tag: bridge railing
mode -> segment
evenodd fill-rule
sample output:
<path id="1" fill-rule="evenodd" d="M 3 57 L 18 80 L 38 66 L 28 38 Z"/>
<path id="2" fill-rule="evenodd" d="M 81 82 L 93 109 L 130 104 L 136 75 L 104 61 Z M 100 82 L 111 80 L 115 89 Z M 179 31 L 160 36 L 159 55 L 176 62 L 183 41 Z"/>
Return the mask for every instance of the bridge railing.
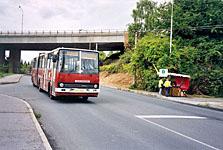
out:
<path id="1" fill-rule="evenodd" d="M 13 31 L 0 31 L 0 36 L 86 36 L 107 35 L 122 35 L 127 31 L 123 30 L 110 29 L 96 30 L 90 30 L 81 29 L 77 30 L 63 30 L 65 31 L 59 30 L 54 31 L 48 30 L 49 31 L 44 30 L 40 31 L 27 31 L 23 32 Z"/>

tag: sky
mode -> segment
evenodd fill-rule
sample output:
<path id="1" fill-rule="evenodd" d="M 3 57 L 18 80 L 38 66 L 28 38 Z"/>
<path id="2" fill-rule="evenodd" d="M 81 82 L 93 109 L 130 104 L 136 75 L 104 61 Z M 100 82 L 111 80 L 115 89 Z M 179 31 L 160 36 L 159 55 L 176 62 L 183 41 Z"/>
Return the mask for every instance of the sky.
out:
<path id="1" fill-rule="evenodd" d="M 24 16 L 24 31 L 32 30 L 30 31 L 39 30 L 67 30 L 90 29 L 125 29 L 127 24 L 132 22 L 131 13 L 133 9 L 136 5 L 137 0 L 0 0 L 0 21 L 1 19 L 0 28 L 2 30 L 17 31 L 21 30 L 21 20 L 22 10 L 18 8 L 20 4 L 22 8 Z"/>
<path id="2" fill-rule="evenodd" d="M 24 19 L 23 31 L 36 31 L 49 30 L 53 31 L 60 30 L 76 30 L 82 29 L 89 30 L 112 29 L 124 30 L 127 29 L 127 25 L 133 21 L 131 15 L 133 10 L 136 6 L 136 2 L 140 0 L 0 0 L 0 31 L 21 31 L 22 15 L 22 11 L 23 9 Z M 29 61 L 34 57 L 38 55 L 38 53 L 32 52 L 28 52 L 22 51 L 22 59 Z M 155 0 L 158 1 L 165 1 L 163 0 Z M 21 6 L 22 10 L 18 7 Z"/>

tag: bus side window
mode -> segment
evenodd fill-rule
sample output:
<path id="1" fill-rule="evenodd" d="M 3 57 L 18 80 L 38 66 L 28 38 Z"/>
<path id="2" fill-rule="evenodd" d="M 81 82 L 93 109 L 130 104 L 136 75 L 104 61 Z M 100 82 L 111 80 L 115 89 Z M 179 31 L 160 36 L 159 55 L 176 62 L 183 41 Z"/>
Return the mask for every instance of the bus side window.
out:
<path id="1" fill-rule="evenodd" d="M 34 68 L 36 68 L 36 60 L 34 60 L 32 66 Z"/>
<path id="2" fill-rule="evenodd" d="M 37 66 L 38 64 L 36 60 L 34 64 L 35 65 L 34 68 L 35 68 L 39 67 Z"/>
<path id="3" fill-rule="evenodd" d="M 42 68 L 46 67 L 45 66 L 45 60 L 43 56 L 42 58 Z"/>
<path id="4" fill-rule="evenodd" d="M 39 64 L 38 68 L 43 68 L 41 67 L 42 65 L 42 61 L 40 56 L 39 60 Z"/>
<path id="5" fill-rule="evenodd" d="M 43 68 L 43 57 L 40 57 L 39 62 L 39 68 Z"/>
<path id="6" fill-rule="evenodd" d="M 40 61 L 40 68 L 43 68 L 43 58 L 41 56 Z"/>
<path id="7" fill-rule="evenodd" d="M 44 60 L 42 56 L 41 58 L 41 63 L 40 68 L 44 68 Z"/>
<path id="8" fill-rule="evenodd" d="M 52 59 L 53 58 L 49 59 L 49 69 L 52 69 Z"/>
<path id="9" fill-rule="evenodd" d="M 47 61 L 47 68 L 50 69 L 50 58 L 48 58 Z"/>
<path id="10" fill-rule="evenodd" d="M 45 56 L 44 58 L 44 68 L 47 69 L 47 63 L 48 65 L 47 60 L 48 60 Z"/>

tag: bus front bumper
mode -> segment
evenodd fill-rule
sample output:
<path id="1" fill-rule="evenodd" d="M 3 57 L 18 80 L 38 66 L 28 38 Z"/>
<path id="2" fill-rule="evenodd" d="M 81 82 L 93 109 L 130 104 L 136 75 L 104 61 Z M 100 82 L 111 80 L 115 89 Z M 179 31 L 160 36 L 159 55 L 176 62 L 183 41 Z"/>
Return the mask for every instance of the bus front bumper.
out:
<path id="1" fill-rule="evenodd" d="M 55 88 L 55 92 L 58 93 L 74 93 L 74 94 L 78 93 L 93 94 L 98 94 L 100 91 L 100 89 L 87 89 L 73 88 Z"/>
<path id="2" fill-rule="evenodd" d="M 76 96 L 80 97 L 78 96 L 82 97 L 84 96 L 87 97 L 97 97 L 100 91 L 100 89 L 87 89 L 71 88 L 55 88 L 55 92 L 52 93 L 54 97 L 55 96 Z"/>

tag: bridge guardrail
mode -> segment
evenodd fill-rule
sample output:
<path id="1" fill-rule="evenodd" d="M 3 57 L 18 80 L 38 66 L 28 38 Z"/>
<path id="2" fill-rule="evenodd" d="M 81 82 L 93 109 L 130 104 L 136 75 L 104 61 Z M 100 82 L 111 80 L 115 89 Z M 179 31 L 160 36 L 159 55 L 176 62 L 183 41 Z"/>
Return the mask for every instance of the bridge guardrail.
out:
<path id="1" fill-rule="evenodd" d="M 0 31 L 0 36 L 86 36 L 86 35 L 88 36 L 93 35 L 91 36 L 102 35 L 122 35 L 127 31 L 123 30 L 108 29 L 100 30 L 88 30 L 81 29 L 77 30 L 68 30 L 60 31 L 62 30 L 52 31 L 28 31 L 24 32 L 8 31 Z"/>

